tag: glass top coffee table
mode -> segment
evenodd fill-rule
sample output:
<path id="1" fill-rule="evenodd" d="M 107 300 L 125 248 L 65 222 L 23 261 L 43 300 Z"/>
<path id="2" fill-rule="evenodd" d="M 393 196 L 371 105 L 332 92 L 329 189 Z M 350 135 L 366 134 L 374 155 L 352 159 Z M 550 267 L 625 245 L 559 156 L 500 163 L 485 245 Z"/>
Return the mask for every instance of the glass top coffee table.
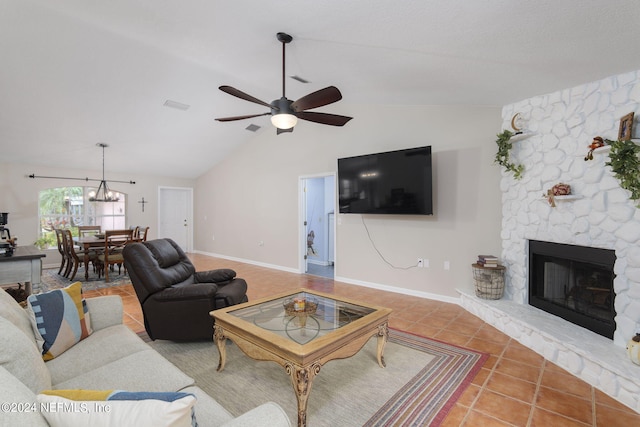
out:
<path id="1" fill-rule="evenodd" d="M 313 291 L 302 289 L 210 312 L 215 319 L 214 338 L 220 357 L 218 371 L 224 369 L 226 361 L 226 339 L 230 339 L 248 356 L 256 360 L 273 361 L 284 367 L 286 373 L 290 376 L 298 404 L 298 426 L 306 426 L 306 407 L 313 380 L 325 363 L 331 360 L 351 357 L 359 351 L 373 336 L 377 336 L 377 360 L 380 367 L 384 367 L 384 348 L 387 342 L 389 309 Z"/>

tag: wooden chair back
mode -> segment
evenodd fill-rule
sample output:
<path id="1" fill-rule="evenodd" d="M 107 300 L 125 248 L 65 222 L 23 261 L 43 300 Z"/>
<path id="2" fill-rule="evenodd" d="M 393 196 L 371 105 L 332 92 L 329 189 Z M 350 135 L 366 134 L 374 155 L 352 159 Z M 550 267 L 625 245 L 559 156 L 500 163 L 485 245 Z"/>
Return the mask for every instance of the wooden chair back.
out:
<path id="1" fill-rule="evenodd" d="M 137 236 L 136 236 L 138 240 L 143 242 L 147 241 L 147 237 L 148 233 L 150 227 L 138 227 L 138 232 Z"/>
<path id="2" fill-rule="evenodd" d="M 83 237 L 89 235 L 101 234 L 102 230 L 101 231 L 101 226 L 97 225 L 99 226 L 78 226 L 78 229 L 79 237 Z"/>
<path id="3" fill-rule="evenodd" d="M 135 230 L 129 229 L 122 229 L 120 230 L 109 230 L 105 231 L 105 243 L 104 252 L 98 256 L 105 275 L 105 280 L 109 282 L 109 266 L 118 264 L 117 265 L 122 266 L 123 262 L 122 249 L 129 243 L 135 240 L 133 235 Z"/>
<path id="4" fill-rule="evenodd" d="M 68 264 L 65 273 L 65 277 L 69 277 L 69 279 L 73 280 L 77 272 L 79 265 L 85 260 L 80 258 L 76 252 L 72 234 L 69 229 L 62 229 L 63 245 Z M 73 272 L 70 271 L 73 267 Z M 69 276 L 71 272 L 71 276 Z"/>
<path id="5" fill-rule="evenodd" d="M 59 252 L 61 256 L 61 262 L 58 274 L 62 273 L 63 268 L 67 267 L 68 259 L 64 243 L 63 229 L 55 229 L 55 231 L 57 242 L 57 247 Z"/>

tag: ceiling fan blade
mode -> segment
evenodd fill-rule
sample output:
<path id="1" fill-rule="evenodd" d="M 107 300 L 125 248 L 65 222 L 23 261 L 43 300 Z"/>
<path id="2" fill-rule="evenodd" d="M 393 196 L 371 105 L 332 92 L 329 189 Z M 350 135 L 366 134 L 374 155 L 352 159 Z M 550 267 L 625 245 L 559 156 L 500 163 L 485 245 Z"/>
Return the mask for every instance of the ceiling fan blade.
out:
<path id="1" fill-rule="evenodd" d="M 291 108 L 295 111 L 302 111 L 327 105 L 338 101 L 342 99 L 342 96 L 339 90 L 334 86 L 330 86 L 309 94 L 295 101 L 291 104 Z"/>
<path id="2" fill-rule="evenodd" d="M 244 100 L 251 102 L 268 107 L 269 108 L 273 108 L 270 104 L 249 95 L 235 88 L 228 86 L 223 85 L 219 87 L 220 90 L 226 93 Z"/>
<path id="3" fill-rule="evenodd" d="M 214 119 L 217 121 L 224 122 L 240 120 L 256 117 L 268 115 L 272 115 L 271 114 L 270 112 L 266 113 L 249 115 L 238 116 L 219 118 Z"/>
<path id="4" fill-rule="evenodd" d="M 294 127 L 293 129 L 293 127 L 288 129 L 283 129 L 277 128 L 277 135 L 280 135 L 282 133 L 293 132 Z"/>
<path id="5" fill-rule="evenodd" d="M 335 126 L 343 126 L 353 118 L 351 117 L 324 113 L 314 112 L 299 112 L 295 115 L 301 119 L 322 124 L 330 125 Z"/>

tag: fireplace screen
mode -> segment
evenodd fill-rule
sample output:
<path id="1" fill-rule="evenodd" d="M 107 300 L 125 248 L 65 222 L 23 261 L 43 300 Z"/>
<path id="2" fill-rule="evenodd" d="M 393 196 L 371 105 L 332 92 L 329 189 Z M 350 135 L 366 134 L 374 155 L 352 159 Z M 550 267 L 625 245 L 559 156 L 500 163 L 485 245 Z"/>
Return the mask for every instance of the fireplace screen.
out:
<path id="1" fill-rule="evenodd" d="M 529 304 L 612 339 L 615 328 L 614 292 L 613 285 L 614 276 L 613 269 L 615 261 L 615 252 L 611 250 L 553 243 L 547 242 L 529 241 Z"/>

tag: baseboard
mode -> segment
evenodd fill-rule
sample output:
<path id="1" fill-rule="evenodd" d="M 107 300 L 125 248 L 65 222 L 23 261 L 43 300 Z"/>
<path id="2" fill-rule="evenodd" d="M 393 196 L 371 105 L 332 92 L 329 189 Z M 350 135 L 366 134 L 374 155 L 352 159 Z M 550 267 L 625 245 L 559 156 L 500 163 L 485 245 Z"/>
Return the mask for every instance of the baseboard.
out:
<path id="1" fill-rule="evenodd" d="M 252 265 L 283 271 L 300 274 L 300 270 L 282 266 L 272 264 L 259 262 L 252 260 L 224 255 L 222 254 L 194 250 L 193 252 L 195 253 L 233 261 L 240 262 Z"/>
<path id="2" fill-rule="evenodd" d="M 328 261 L 322 260 L 313 259 L 309 258 L 307 260 L 308 263 L 316 265 L 325 266 L 329 266 L 333 264 Z"/>
<path id="3" fill-rule="evenodd" d="M 349 284 L 390 292 L 449 303 L 461 305 L 460 297 L 451 297 L 425 292 L 407 289 L 381 284 L 353 279 L 345 277 L 335 276 L 333 280 Z M 266 263 L 259 262 L 252 260 L 224 255 L 222 254 L 194 250 L 193 252 L 200 254 L 228 260 L 235 261 L 267 268 L 299 274 L 303 274 L 299 270 L 287 267 Z"/>
<path id="4" fill-rule="evenodd" d="M 449 303 L 460 305 L 460 298 L 440 295 L 426 292 L 418 291 L 386 285 L 338 276 L 333 279 L 344 283 L 352 284 L 369 288 L 406 295 Z"/>

